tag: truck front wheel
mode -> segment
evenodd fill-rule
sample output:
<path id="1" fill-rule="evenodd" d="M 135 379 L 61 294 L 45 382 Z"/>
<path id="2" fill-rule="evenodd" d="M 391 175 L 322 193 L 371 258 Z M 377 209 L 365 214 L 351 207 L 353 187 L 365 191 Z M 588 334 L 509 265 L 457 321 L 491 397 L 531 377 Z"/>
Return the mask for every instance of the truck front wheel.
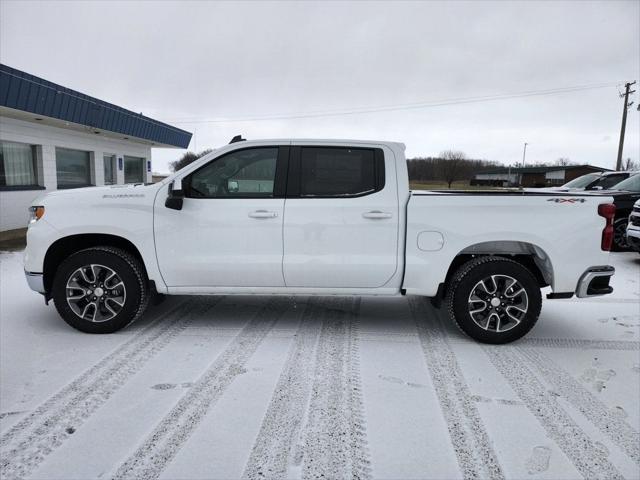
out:
<path id="1" fill-rule="evenodd" d="M 58 267 L 52 284 L 52 295 L 57 311 L 68 324 L 77 329 L 89 333 L 112 333 L 126 326 L 142 314 L 146 308 L 148 301 L 148 281 L 140 262 L 133 256 L 124 250 L 107 246 L 82 250 L 68 257 Z"/>
<path id="2" fill-rule="evenodd" d="M 486 256 L 475 258 L 462 265 L 453 276 L 448 289 L 447 301 L 450 314 L 461 330 L 474 339 L 484 343 L 499 344 L 511 342 L 525 335 L 537 322 L 541 309 L 542 298 L 539 285 L 532 273 L 518 262 L 502 257 Z"/>

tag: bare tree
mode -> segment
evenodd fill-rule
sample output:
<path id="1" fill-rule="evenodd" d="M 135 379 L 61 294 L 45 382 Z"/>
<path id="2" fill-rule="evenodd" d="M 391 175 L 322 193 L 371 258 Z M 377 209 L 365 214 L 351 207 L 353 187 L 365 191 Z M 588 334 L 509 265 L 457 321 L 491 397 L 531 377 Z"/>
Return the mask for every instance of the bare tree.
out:
<path id="1" fill-rule="evenodd" d="M 634 161 L 630 158 L 627 158 L 625 162 L 624 170 L 629 171 L 631 171 L 640 170 L 640 162 L 636 161 Z"/>
<path id="2" fill-rule="evenodd" d="M 206 149 L 201 152 L 197 154 L 193 152 L 189 151 L 185 152 L 179 159 L 169 163 L 169 165 L 172 171 L 175 172 L 185 167 L 196 160 L 212 151 L 212 149 Z"/>
<path id="3" fill-rule="evenodd" d="M 440 157 L 444 160 L 440 165 L 442 179 L 447 182 L 449 189 L 454 181 L 463 179 L 465 175 L 466 157 L 465 153 L 461 151 L 449 150 L 441 152 Z"/>
<path id="4" fill-rule="evenodd" d="M 567 166 L 573 164 L 573 162 L 571 162 L 569 158 L 565 157 L 560 157 L 555 161 L 555 165 L 560 166 Z"/>

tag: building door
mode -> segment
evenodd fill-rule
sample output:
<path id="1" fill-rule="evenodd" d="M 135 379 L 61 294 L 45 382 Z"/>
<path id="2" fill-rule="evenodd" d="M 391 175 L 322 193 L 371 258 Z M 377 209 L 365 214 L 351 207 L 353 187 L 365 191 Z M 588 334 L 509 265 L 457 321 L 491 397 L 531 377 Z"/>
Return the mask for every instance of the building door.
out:
<path id="1" fill-rule="evenodd" d="M 115 155 L 103 155 L 104 177 L 104 185 L 113 185 L 117 183 L 116 174 L 116 159 Z"/>
<path id="2" fill-rule="evenodd" d="M 124 156 L 124 179 L 126 184 L 133 183 L 145 183 L 145 159 L 140 157 Z"/>

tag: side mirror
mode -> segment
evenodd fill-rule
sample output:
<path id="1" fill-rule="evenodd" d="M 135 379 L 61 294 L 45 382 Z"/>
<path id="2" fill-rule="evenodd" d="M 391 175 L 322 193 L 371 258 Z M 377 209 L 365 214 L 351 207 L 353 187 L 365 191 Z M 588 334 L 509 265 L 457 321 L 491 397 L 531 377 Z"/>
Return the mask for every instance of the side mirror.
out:
<path id="1" fill-rule="evenodd" d="M 181 180 L 177 179 L 170 183 L 168 190 L 168 195 L 165 202 L 165 207 L 176 210 L 180 210 L 183 208 L 184 192 L 182 189 Z"/>
<path id="2" fill-rule="evenodd" d="M 595 186 L 590 189 L 592 190 L 601 190 L 605 189 L 601 186 Z"/>

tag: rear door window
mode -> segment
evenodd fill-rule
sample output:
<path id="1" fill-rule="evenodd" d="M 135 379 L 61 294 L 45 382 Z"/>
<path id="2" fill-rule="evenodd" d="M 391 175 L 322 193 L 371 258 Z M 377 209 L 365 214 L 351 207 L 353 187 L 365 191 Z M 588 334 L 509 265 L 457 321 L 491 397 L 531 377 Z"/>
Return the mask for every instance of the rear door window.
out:
<path id="1" fill-rule="evenodd" d="M 377 156 L 374 149 L 358 148 L 326 147 L 302 147 L 300 152 L 300 197 L 346 197 L 366 195 L 374 192 L 382 188 L 380 180 L 381 172 L 384 168 L 383 162 L 377 161 L 377 157 L 383 158 L 381 150 Z"/>

